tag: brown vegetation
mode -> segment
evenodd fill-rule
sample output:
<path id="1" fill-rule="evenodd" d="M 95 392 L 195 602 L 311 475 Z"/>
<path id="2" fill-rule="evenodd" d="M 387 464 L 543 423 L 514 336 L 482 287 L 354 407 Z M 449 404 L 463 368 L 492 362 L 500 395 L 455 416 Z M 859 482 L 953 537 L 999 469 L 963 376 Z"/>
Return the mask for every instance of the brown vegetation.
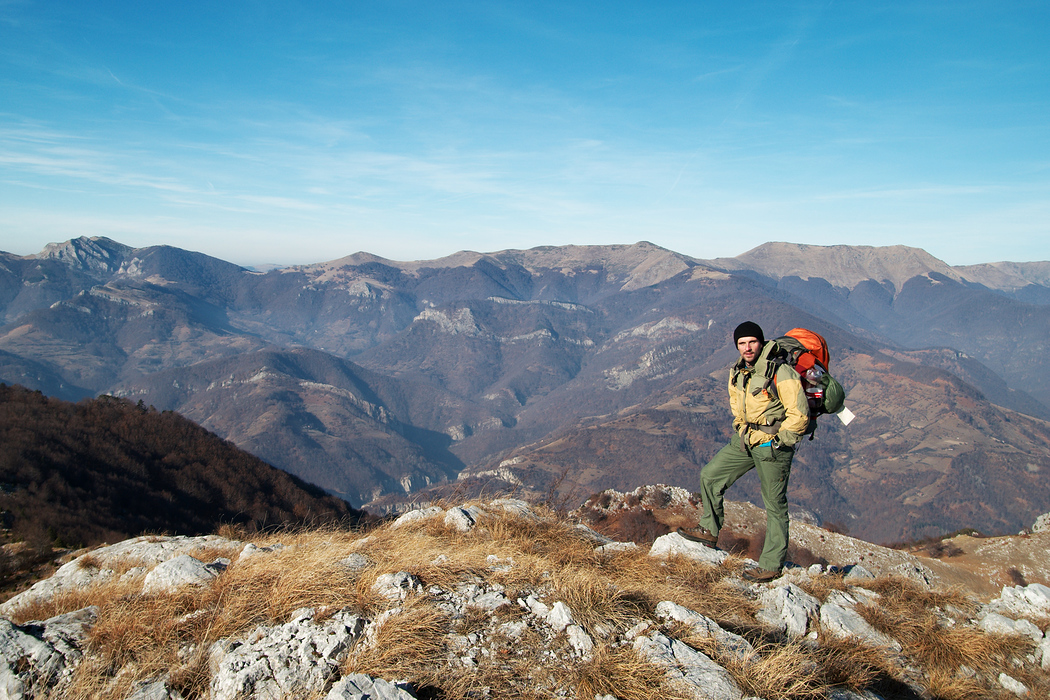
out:
<path id="1" fill-rule="evenodd" d="M 820 633 L 815 641 L 788 642 L 756 620 L 757 601 L 738 581 L 743 562 L 734 556 L 718 568 L 678 557 L 665 561 L 650 558 L 643 549 L 603 555 L 575 526 L 548 513 L 536 519 L 499 515 L 482 516 L 477 527 L 467 533 L 452 531 L 438 518 L 398 528 L 380 524 L 366 533 L 331 528 L 293 533 L 249 535 L 260 547 L 280 541 L 286 546 L 266 555 L 235 562 L 208 587 L 171 594 L 142 596 L 140 578 L 82 589 L 22 611 L 18 620 L 40 619 L 94 604 L 101 608 L 88 655 L 77 673 L 74 697 L 125 697 L 135 681 L 168 673 L 173 686 L 188 697 L 205 695 L 210 680 L 206 653 L 217 640 L 247 636 L 256 626 L 284 624 L 297 609 L 311 606 L 322 616 L 346 609 L 370 619 L 392 615 L 371 643 L 359 642 L 344 657 L 340 670 L 410 680 L 423 697 L 472 698 L 487 687 L 489 697 L 540 698 L 564 688 L 581 699 L 607 694 L 622 698 L 679 697 L 661 668 L 640 657 L 629 644 L 615 643 L 642 620 L 712 657 L 730 672 L 744 693 L 775 700 L 806 700 L 825 696 L 832 686 L 874 690 L 884 697 L 916 697 L 917 690 L 931 698 L 1000 697 L 994 678 L 1002 668 L 1044 695 L 1050 684 L 1037 667 L 1012 662 L 1028 653 L 1030 643 L 1021 638 L 987 635 L 964 622 L 977 611 L 972 601 L 957 592 L 929 591 L 905 579 L 881 578 L 862 584 L 878 596 L 879 604 L 860 608 L 871 625 L 902 643 L 901 655 Z M 530 626 L 516 640 L 499 636 L 497 623 L 524 619 L 526 612 L 514 601 L 532 593 L 549 605 L 562 600 L 596 644 L 590 659 L 571 655 L 564 634 L 548 640 Z M 668 599 L 702 614 L 751 641 L 756 651 L 744 660 L 679 623 L 654 623 L 656 604 Z M 435 605 L 438 590 L 450 591 L 465 581 L 502 590 L 510 603 L 491 612 L 472 607 L 455 616 Z M 383 598 L 371 588 L 381 574 L 405 571 L 421 579 L 425 589 L 397 602 Z M 489 651 L 470 669 L 455 662 L 452 635 L 485 635 Z M 840 575 L 800 577 L 799 583 L 822 600 L 830 590 L 849 589 Z M 372 565 L 353 573 L 336 563 L 351 553 L 366 554 Z M 89 553 L 79 560 L 82 566 L 98 566 Z M 208 551 L 203 559 L 230 552 Z"/>
<path id="2" fill-rule="evenodd" d="M 0 509 L 5 541 L 22 542 L 24 546 L 0 552 L 0 572 L 6 580 L 29 567 L 53 559 L 52 548 L 79 547 L 120 540 L 143 533 L 204 534 L 226 523 L 246 531 L 308 523 L 315 525 L 360 517 L 346 503 L 268 465 L 178 415 L 107 396 L 72 404 L 21 388 L 0 384 Z"/>

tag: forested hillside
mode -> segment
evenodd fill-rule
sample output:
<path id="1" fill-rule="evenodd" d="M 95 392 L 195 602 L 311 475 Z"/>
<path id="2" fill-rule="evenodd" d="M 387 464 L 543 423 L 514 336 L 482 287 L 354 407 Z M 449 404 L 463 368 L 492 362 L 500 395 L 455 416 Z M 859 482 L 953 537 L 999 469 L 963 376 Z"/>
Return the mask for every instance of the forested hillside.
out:
<path id="1" fill-rule="evenodd" d="M 0 385 L 0 508 L 7 537 L 36 545 L 85 546 L 147 533 L 194 534 L 210 533 L 223 524 L 235 524 L 251 530 L 297 523 L 320 523 L 356 519 L 359 515 L 348 504 L 293 476 L 276 469 L 177 414 L 107 396 L 72 404 L 17 386 Z"/>

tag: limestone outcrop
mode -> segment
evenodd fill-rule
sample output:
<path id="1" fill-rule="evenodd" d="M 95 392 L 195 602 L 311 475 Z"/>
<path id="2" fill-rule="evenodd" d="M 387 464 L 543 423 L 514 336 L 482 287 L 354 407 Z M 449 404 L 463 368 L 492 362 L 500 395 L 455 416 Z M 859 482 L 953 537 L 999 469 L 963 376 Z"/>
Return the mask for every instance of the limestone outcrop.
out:
<path id="1" fill-rule="evenodd" d="M 420 690 L 396 672 L 383 677 L 356 672 L 355 661 L 382 653 L 387 639 L 419 629 L 420 610 L 448 623 L 428 649 L 449 673 L 491 667 L 494 661 L 530 654 L 535 663 L 555 668 L 579 667 L 628 649 L 664 674 L 666 683 L 684 697 L 726 700 L 751 698 L 733 671 L 759 662 L 775 640 L 814 648 L 831 637 L 892 656 L 904 654 L 905 645 L 868 621 L 883 599 L 871 586 L 874 577 L 861 566 L 789 567 L 781 578 L 768 584 L 746 583 L 738 574 L 749 562 L 669 534 L 656 540 L 645 557 L 584 527 L 564 530 L 599 561 L 615 567 L 620 556 L 658 568 L 688 563 L 703 570 L 719 570 L 722 584 L 754 611 L 749 631 L 762 627 L 763 644 L 752 644 L 747 627 L 720 621 L 671 599 L 636 607 L 632 618 L 614 622 L 597 619 L 580 601 L 606 594 L 599 589 L 577 595 L 544 572 L 526 586 L 519 558 L 495 553 L 475 558 L 476 566 L 451 569 L 451 549 L 420 565 L 400 567 L 383 547 L 385 539 L 438 529 L 454 542 L 484 532 L 471 546 L 490 541 L 492 518 L 516 518 L 534 528 L 543 521 L 525 502 L 504 500 L 414 511 L 332 553 L 325 567 L 349 587 L 357 586 L 369 603 L 358 608 L 300 607 L 276 622 L 255 624 L 196 649 L 187 641 L 178 656 L 202 658 L 208 675 L 207 693 L 212 699 L 317 697 L 332 700 L 375 698 L 398 700 L 416 697 Z M 85 657 L 99 653 L 92 636 L 101 612 L 95 605 L 36 621 L 14 622 L 28 613 L 55 605 L 72 592 L 121 582 L 128 597 L 191 596 L 223 584 L 238 566 L 266 573 L 268 558 L 296 561 L 303 546 L 294 542 L 247 543 L 216 537 L 143 537 L 94 550 L 64 565 L 53 575 L 0 607 L 0 698 L 58 697 L 70 688 Z M 1012 587 L 968 617 L 956 611 L 940 611 L 942 624 L 968 626 L 984 634 L 1019 638 L 1030 652 L 988 677 L 1007 692 L 1028 692 L 1023 679 L 1050 666 L 1050 642 L 1040 626 L 1050 617 L 1050 588 L 1036 584 Z M 171 670 L 136 679 L 128 696 L 137 700 L 172 700 L 183 696 Z M 833 688 L 830 698 L 878 700 L 874 692 Z M 571 689 L 546 685 L 540 690 L 563 697 L 577 697 Z M 813 594 L 825 576 L 836 583 L 824 593 Z M 184 627 L 205 611 L 190 612 L 178 624 Z M 111 683 L 136 669 L 116 669 Z"/>

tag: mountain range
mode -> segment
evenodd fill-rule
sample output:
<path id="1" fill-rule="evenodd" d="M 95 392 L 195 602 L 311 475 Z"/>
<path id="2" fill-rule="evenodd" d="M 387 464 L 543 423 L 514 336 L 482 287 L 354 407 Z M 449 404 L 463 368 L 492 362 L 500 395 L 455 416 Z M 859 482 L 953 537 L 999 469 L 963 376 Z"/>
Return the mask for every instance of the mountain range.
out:
<path id="1" fill-rule="evenodd" d="M 771 338 L 799 325 L 821 332 L 832 346 L 831 372 L 847 387 L 847 406 L 858 416 L 848 427 L 828 416 L 798 453 L 789 497 L 795 510 L 875 542 L 930 536 L 970 527 L 989 533 L 1015 532 L 1050 509 L 1050 491 L 1041 472 L 1050 467 L 1050 386 L 1044 357 L 1050 333 L 1050 262 L 949 266 L 917 248 L 764 244 L 734 259 L 699 260 L 651 244 L 547 247 L 489 253 L 461 252 L 439 260 L 403 262 L 360 253 L 339 260 L 260 272 L 169 246 L 135 249 L 104 238 L 77 238 L 30 256 L 0 255 L 0 379 L 68 400 L 107 393 L 180 413 L 261 458 L 354 504 L 381 511 L 458 489 L 588 492 L 660 482 L 696 488 L 700 467 L 728 439 L 725 370 L 735 356 L 730 333 L 741 320 L 756 320 Z M 733 495 L 759 502 L 757 480 L 744 478 Z"/>

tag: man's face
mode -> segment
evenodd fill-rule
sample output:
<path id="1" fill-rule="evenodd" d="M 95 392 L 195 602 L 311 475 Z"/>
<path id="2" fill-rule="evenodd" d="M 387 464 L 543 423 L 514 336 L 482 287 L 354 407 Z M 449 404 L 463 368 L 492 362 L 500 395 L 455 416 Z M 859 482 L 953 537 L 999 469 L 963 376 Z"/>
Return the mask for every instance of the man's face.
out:
<path id="1" fill-rule="evenodd" d="M 747 364 L 754 364 L 762 349 L 762 344 L 757 337 L 740 337 L 737 342 L 737 347 L 741 356 Z"/>

